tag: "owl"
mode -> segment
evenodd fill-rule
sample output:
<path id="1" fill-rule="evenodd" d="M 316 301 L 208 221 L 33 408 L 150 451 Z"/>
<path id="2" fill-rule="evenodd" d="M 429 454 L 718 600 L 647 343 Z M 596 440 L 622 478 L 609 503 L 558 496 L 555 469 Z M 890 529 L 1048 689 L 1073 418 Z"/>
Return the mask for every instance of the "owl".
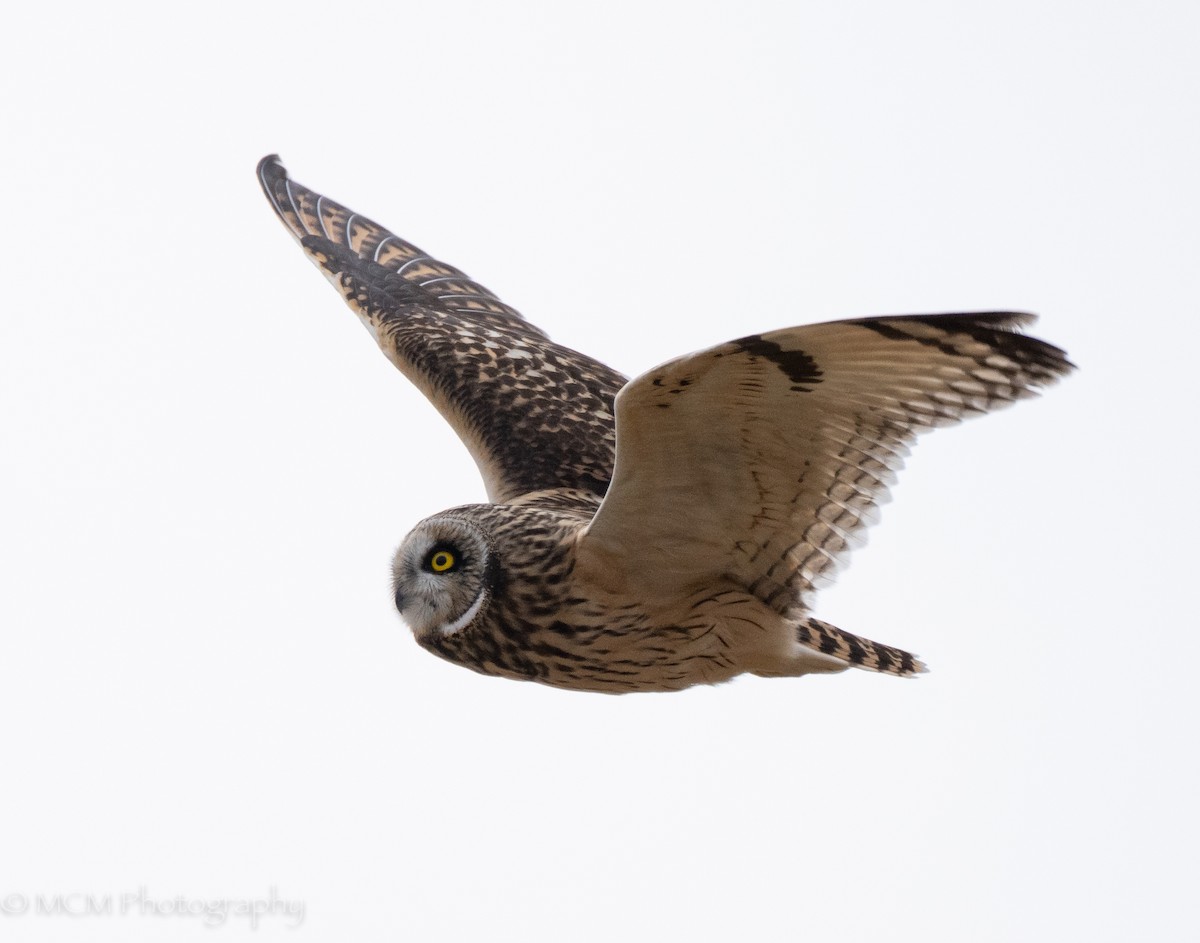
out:
<path id="1" fill-rule="evenodd" d="M 402 541 L 392 563 L 394 604 L 422 648 L 477 672 L 576 690 L 610 693 L 672 691 L 740 676 L 788 677 L 860 668 L 903 677 L 926 670 L 911 653 L 843 631 L 810 615 L 814 596 L 874 520 L 914 439 L 923 432 L 1026 398 L 1072 369 L 1062 350 L 1018 332 L 1033 316 L 1008 312 L 871 317 L 773 330 L 679 357 L 631 380 L 586 355 L 555 343 L 484 286 L 347 208 L 294 182 L 274 155 L 261 160 L 257 175 L 274 212 L 367 328 L 382 350 L 454 427 L 480 468 L 490 502 L 456 507 L 423 520 Z"/>

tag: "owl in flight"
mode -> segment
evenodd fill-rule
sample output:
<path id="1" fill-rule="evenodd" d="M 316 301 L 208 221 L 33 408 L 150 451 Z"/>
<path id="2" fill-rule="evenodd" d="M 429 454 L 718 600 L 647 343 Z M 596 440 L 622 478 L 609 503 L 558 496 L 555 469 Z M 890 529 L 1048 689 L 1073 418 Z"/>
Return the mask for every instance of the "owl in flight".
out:
<path id="1" fill-rule="evenodd" d="M 422 647 L 481 673 L 596 692 L 672 691 L 748 673 L 773 677 L 840 671 L 852 666 L 905 677 L 925 670 L 912 654 L 846 632 L 809 615 L 814 594 L 872 522 L 917 434 L 1027 397 L 1072 369 L 1062 350 L 1017 332 L 1034 317 L 1016 312 L 874 317 L 795 327 L 749 336 L 681 357 L 630 380 L 586 355 L 557 344 L 484 287 L 366 218 L 290 180 L 277 156 L 268 156 L 257 167 L 261 185 L 276 214 L 365 325 L 384 353 L 450 421 L 479 466 L 491 503 L 452 508 L 420 522 L 399 546 L 393 561 L 394 603 Z"/>

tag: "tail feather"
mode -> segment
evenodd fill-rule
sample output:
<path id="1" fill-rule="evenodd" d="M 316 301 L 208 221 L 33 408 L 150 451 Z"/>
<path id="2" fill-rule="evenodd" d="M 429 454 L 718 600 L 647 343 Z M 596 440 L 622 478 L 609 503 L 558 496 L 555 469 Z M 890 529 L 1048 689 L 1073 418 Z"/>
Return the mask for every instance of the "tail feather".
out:
<path id="1" fill-rule="evenodd" d="M 850 665 L 864 669 L 906 677 L 926 672 L 926 666 L 909 652 L 860 637 L 817 619 L 807 618 L 797 625 L 797 640 L 806 647 L 841 660 Z"/>

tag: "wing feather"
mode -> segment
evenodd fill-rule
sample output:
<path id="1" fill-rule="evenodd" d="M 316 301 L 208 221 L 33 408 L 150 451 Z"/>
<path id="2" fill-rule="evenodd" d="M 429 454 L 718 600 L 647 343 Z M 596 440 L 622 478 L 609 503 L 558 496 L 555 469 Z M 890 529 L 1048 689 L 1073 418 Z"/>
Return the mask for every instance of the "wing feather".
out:
<path id="1" fill-rule="evenodd" d="M 258 167 L 259 181 L 277 215 L 374 336 L 384 353 L 435 405 L 460 436 L 480 467 L 490 498 L 497 503 L 549 488 L 576 488 L 603 495 L 611 478 L 615 446 L 613 402 L 626 377 L 591 358 L 555 343 L 485 287 L 361 215 L 289 179 L 277 156 L 265 157 Z"/>
<path id="2" fill-rule="evenodd" d="M 672 361 L 632 381 L 617 398 L 617 459 L 612 485 L 580 546 L 583 557 L 625 580 L 685 591 L 693 585 L 722 577 L 738 583 L 783 614 L 809 605 L 815 588 L 830 578 L 848 550 L 862 542 L 918 434 L 1028 397 L 1072 368 L 1060 349 L 1014 331 L 1033 318 L 1012 312 L 873 318 L 805 326 L 749 337 Z"/>

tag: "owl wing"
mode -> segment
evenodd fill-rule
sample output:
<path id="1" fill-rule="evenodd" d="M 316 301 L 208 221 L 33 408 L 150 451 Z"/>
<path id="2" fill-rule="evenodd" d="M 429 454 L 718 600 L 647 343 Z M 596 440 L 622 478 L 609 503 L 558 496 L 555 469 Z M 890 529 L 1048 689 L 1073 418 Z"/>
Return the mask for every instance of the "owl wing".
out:
<path id="1" fill-rule="evenodd" d="M 491 500 L 502 503 L 529 492 L 552 488 L 578 488 L 603 496 L 611 478 L 615 445 L 613 399 L 627 378 L 593 359 L 555 343 L 488 290 L 453 267 L 435 259 L 370 220 L 290 180 L 276 155 L 265 157 L 258 166 L 259 181 L 277 215 L 374 336 L 384 353 L 433 403 L 461 437 L 478 464 Z"/>
<path id="2" fill-rule="evenodd" d="M 715 578 L 729 578 L 784 615 L 809 605 L 814 588 L 831 577 L 844 553 L 863 538 L 915 438 L 924 431 L 994 409 L 1030 395 L 1072 368 L 1060 349 L 1014 331 L 1034 317 L 1007 312 L 871 318 L 804 326 L 748 337 L 669 362 L 631 381 L 617 398 L 617 460 L 612 485 L 580 545 L 581 558 L 615 579 L 664 591 L 684 591 Z"/>

